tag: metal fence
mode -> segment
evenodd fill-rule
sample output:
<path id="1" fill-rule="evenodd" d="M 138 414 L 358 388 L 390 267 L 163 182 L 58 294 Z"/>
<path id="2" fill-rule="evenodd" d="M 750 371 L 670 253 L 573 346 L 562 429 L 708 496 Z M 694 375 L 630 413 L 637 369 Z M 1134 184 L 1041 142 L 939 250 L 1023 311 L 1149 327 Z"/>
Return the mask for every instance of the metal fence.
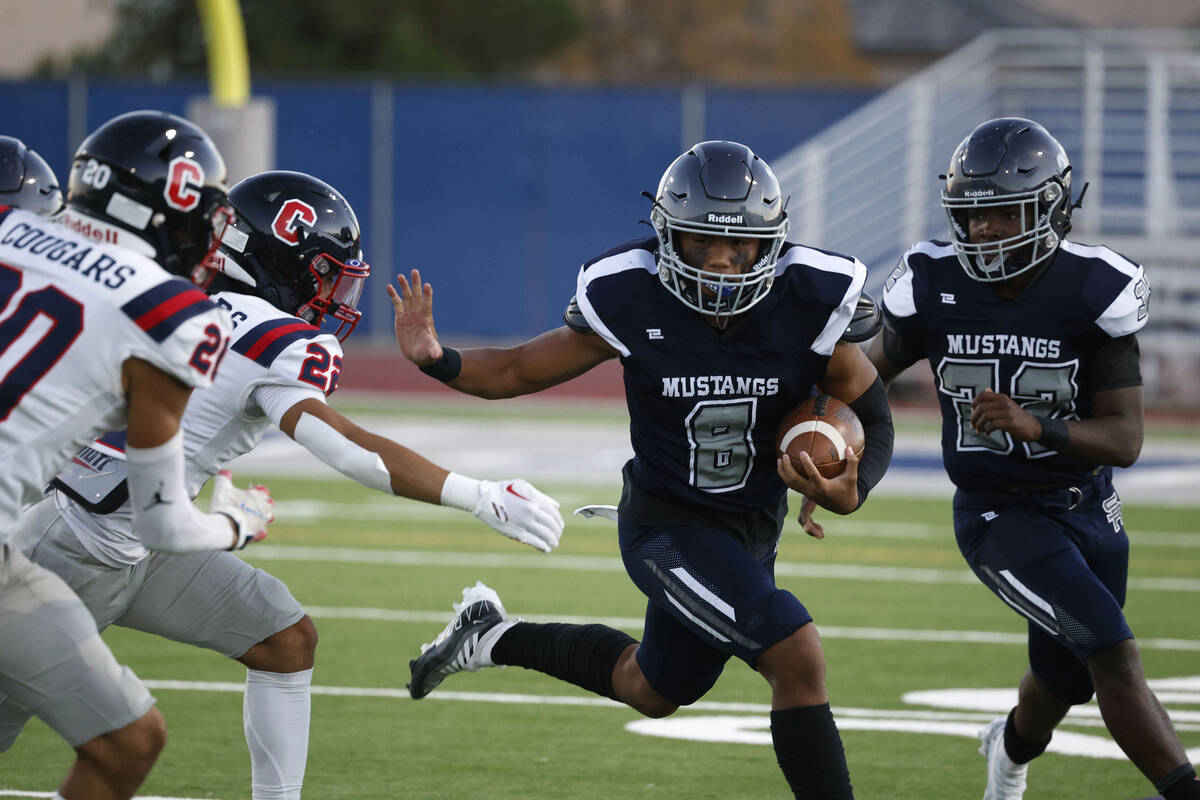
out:
<path id="1" fill-rule="evenodd" d="M 1105 242 L 1147 267 L 1154 289 L 1151 323 L 1142 337 L 1149 403 L 1167 407 L 1200 407 L 1200 292 L 1194 291 L 1200 272 L 1200 31 L 1005 30 L 987 33 L 869 103 L 774 162 L 791 202 L 798 240 L 856 255 L 871 267 L 868 289 L 877 291 L 897 258 L 915 240 L 946 236 L 947 220 L 938 202 L 940 180 L 955 146 L 982 120 L 1005 115 L 1030 117 L 1044 124 L 1071 154 L 1075 191 L 1090 183 L 1084 208 L 1075 215 L 1072 239 Z"/>

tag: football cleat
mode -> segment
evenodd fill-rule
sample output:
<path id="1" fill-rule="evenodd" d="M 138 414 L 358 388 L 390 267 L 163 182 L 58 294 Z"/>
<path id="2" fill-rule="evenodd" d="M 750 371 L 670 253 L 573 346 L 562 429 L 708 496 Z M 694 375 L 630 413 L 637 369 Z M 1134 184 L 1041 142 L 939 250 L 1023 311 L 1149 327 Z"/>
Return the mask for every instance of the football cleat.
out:
<path id="1" fill-rule="evenodd" d="M 508 616 L 496 592 L 478 581 L 474 586 L 465 588 L 462 594 L 462 602 L 453 604 L 455 615 L 435 640 L 421 646 L 421 655 L 410 662 L 411 680 L 407 686 L 413 699 L 420 699 L 427 695 L 448 676 L 463 670 L 476 671 L 483 667 L 494 666 L 490 658 L 491 649 L 500 634 L 518 620 L 508 622 Z"/>
<path id="2" fill-rule="evenodd" d="M 981 743 L 979 752 L 987 758 L 988 780 L 983 800 L 1022 800 L 1027 784 L 1026 774 L 1029 764 L 1016 764 L 1009 757 L 1004 746 L 1004 735 L 1007 717 L 1000 717 L 990 723 L 978 733 Z"/>

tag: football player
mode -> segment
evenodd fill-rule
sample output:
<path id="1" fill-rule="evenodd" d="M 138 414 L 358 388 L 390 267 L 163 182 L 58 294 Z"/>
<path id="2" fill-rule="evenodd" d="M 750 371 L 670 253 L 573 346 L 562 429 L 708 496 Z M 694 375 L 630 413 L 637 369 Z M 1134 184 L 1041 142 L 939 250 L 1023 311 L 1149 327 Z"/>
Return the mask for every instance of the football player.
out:
<path id="1" fill-rule="evenodd" d="M 563 525 L 558 504 L 522 480 L 481 481 L 444 470 L 402 445 L 362 429 L 325 403 L 337 387 L 343 360 L 342 342 L 361 318 L 356 305 L 370 270 L 362 255 L 359 224 L 349 203 L 331 186 L 305 173 L 272 170 L 243 180 L 228 191 L 234 219 L 224 233 L 217 262 L 201 267 L 197 277 L 210 286 L 213 300 L 228 311 L 234 323 L 232 342 L 214 384 L 193 394 L 183 419 L 188 486 L 194 493 L 228 461 L 251 450 L 273 424 L 341 474 L 381 492 L 463 509 L 503 534 L 547 553 L 557 546 Z M 252 764 L 252 795 L 255 800 L 299 799 L 307 758 L 311 679 L 317 635 L 314 625 L 282 582 L 230 553 L 179 555 L 149 552 L 131 529 L 131 509 L 120 490 L 120 461 L 105 464 L 118 478 L 100 478 L 91 453 L 104 450 L 97 442 L 55 481 L 56 491 L 27 513 L 20 540 L 35 562 L 62 576 L 91 610 L 101 631 L 112 623 L 221 652 L 247 666 L 243 724 Z M 10 744 L 24 720 L 5 714 L 1 705 L 0 751 Z M 112 491 L 97 490 L 97 481 L 107 481 Z"/>
<path id="2" fill-rule="evenodd" d="M 989 769 L 985 800 L 1014 800 L 1023 796 L 1028 763 L 1043 752 L 1068 709 L 1095 696 L 1111 736 L 1167 800 L 1200 799 L 1200 784 L 1164 709 L 1146 683 L 1138 648 L 1121 609 L 1125 603 L 1129 544 L 1121 517 L 1121 501 L 1111 482 L 1112 467 L 1134 464 L 1143 442 L 1142 383 L 1136 334 L 1147 324 L 1150 287 L 1142 267 L 1106 247 L 1080 244 L 1065 238 L 1072 224 L 1071 165 L 1063 146 L 1038 123 L 1018 118 L 999 118 L 978 125 L 954 151 L 940 200 L 950 221 L 950 240 L 920 242 L 907 251 L 885 284 L 885 327 L 868 354 L 886 383 L 920 359 L 929 359 L 942 412 L 943 461 L 955 488 L 953 515 L 958 547 L 978 577 L 1000 599 L 1027 618 L 1029 667 L 1020 682 L 1017 706 L 979 733 Z M 805 507 L 803 523 L 815 528 Z"/>
<path id="3" fill-rule="evenodd" d="M 125 451 L 134 524 L 154 546 L 180 550 L 230 548 L 264 535 L 270 500 L 265 491 L 240 492 L 229 487 L 214 498 L 212 515 L 194 509 L 185 485 L 179 422 L 192 388 L 210 385 L 231 333 L 230 317 L 187 280 L 178 279 L 216 248 L 225 200 L 225 165 L 208 135 L 189 122 L 160 112 L 133 112 L 108 121 L 89 136 L 76 152 L 68 185 L 67 208 L 56 222 L 25 210 L 0 207 L 0 347 L 7 367 L 0 385 L 0 661 L 0 691 L 6 706 L 40 717 L 76 750 L 76 761 L 57 791 L 56 798 L 131 798 L 164 746 L 165 727 L 150 695 L 130 670 L 121 667 L 100 639 L 90 613 L 59 577 L 31 563 L 11 541 L 22 506 L 40 498 L 47 483 L 79 447 L 104 431 L 127 424 Z M 42 161 L 15 146 L 1 161 L 10 198 L 45 213 L 59 205 L 57 182 Z"/>
<path id="4" fill-rule="evenodd" d="M 650 206 L 654 237 L 621 245 L 584 264 L 562 326 L 516 347 L 454 350 L 439 343 L 433 324 L 432 289 L 415 270 L 389 289 L 395 309 L 395 331 L 402 354 L 428 374 L 463 392 L 490 398 L 529 394 L 570 379 L 611 358 L 622 359 L 634 457 L 625 467 L 618 523 L 621 551 L 629 577 L 648 598 L 642 642 L 604 625 L 534 624 L 508 618 L 495 592 L 480 584 L 465 591 L 447 630 L 412 663 L 411 695 L 422 698 L 454 671 L 513 664 L 541 671 L 660 718 L 699 699 L 712 687 L 731 655 L 744 660 L 767 680 L 772 692 L 771 731 L 780 767 L 796 798 L 852 797 L 843 748 L 826 693 L 822 650 L 810 613 L 793 594 L 776 586 L 773 569 L 790 487 L 842 515 L 859 508 L 890 462 L 893 431 L 883 386 L 857 344 L 839 341 L 856 311 L 867 269 L 856 259 L 787 242 L 788 221 L 782 189 L 769 166 L 742 143 L 710 140 L 694 146 L 668 166 Z M 776 455 L 774 437 L 784 415 L 818 387 L 850 404 L 866 428 L 866 447 L 861 462 L 848 450 L 846 471 L 826 480 L 806 454 L 798 464 Z"/>
<path id="5" fill-rule="evenodd" d="M 0 205 L 19 208 L 43 216 L 51 216 L 63 207 L 62 194 L 57 177 L 43 158 L 24 144 L 20 139 L 8 136 L 0 136 Z"/>

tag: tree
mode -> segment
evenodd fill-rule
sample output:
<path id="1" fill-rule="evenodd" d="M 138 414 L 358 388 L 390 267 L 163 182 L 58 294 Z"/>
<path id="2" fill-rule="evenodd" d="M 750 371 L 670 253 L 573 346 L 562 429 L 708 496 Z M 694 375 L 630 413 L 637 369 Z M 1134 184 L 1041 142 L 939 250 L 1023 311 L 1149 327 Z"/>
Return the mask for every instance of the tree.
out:
<path id="1" fill-rule="evenodd" d="M 366 72 L 392 77 L 417 76 L 492 77 L 517 73 L 572 40 L 581 31 L 581 22 L 568 0 L 353 0 L 334 4 L 325 0 L 241 0 L 251 67 L 258 74 L 348 74 Z M 172 77 L 204 74 L 206 56 L 200 20 L 194 0 L 118 0 L 115 34 L 94 51 L 76 54 L 67 68 L 95 75 Z M 47 64 L 40 72 L 57 74 L 65 69 Z"/>

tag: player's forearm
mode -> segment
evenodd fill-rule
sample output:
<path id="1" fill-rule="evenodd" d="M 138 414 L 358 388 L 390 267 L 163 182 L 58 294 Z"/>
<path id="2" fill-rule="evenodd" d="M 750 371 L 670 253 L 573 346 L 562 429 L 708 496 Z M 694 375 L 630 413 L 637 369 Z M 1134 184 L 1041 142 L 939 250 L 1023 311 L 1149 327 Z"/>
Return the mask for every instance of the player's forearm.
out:
<path id="1" fill-rule="evenodd" d="M 1143 440 L 1143 427 L 1140 417 L 1121 415 L 1113 415 L 1082 420 L 1049 420 L 1039 418 L 1041 433 L 1036 441 L 1065 455 L 1092 465 L 1124 467 L 1132 466 L 1139 456 Z"/>
<path id="2" fill-rule="evenodd" d="M 443 357 L 434 365 L 422 367 L 422 371 L 465 393 L 490 399 L 513 397 L 534 393 L 574 378 L 618 354 L 594 333 L 580 333 L 563 326 L 516 346 L 505 348 L 475 348 L 459 351 L 443 347 Z"/>
<path id="3" fill-rule="evenodd" d="M 184 481 L 182 433 L 178 432 L 162 445 L 149 448 L 128 447 L 126 453 L 133 530 L 149 549 L 176 553 L 229 549 L 237 542 L 234 524 L 230 518 L 219 514 L 205 514 L 193 506 Z"/>
<path id="4" fill-rule="evenodd" d="M 448 386 L 460 392 L 487 399 L 498 399 L 515 397 L 539 391 L 557 382 L 542 376 L 523 374 L 521 359 L 512 348 L 472 348 L 459 351 L 462 365 L 457 378 L 447 382 Z"/>
<path id="5" fill-rule="evenodd" d="M 447 472 L 413 451 L 385 437 L 371 433 L 335 414 L 331 420 L 340 430 L 314 414 L 301 412 L 293 424 L 289 419 L 281 427 L 299 443 L 327 465 L 360 484 L 376 490 L 435 504 L 440 502 L 441 489 Z"/>
<path id="6" fill-rule="evenodd" d="M 858 508 L 864 503 L 870 491 L 884 475 L 891 461 L 894 443 L 894 428 L 884 385 L 879 377 L 860 397 L 849 405 L 859 418 L 864 428 L 865 440 L 864 451 L 858 467 Z"/>

